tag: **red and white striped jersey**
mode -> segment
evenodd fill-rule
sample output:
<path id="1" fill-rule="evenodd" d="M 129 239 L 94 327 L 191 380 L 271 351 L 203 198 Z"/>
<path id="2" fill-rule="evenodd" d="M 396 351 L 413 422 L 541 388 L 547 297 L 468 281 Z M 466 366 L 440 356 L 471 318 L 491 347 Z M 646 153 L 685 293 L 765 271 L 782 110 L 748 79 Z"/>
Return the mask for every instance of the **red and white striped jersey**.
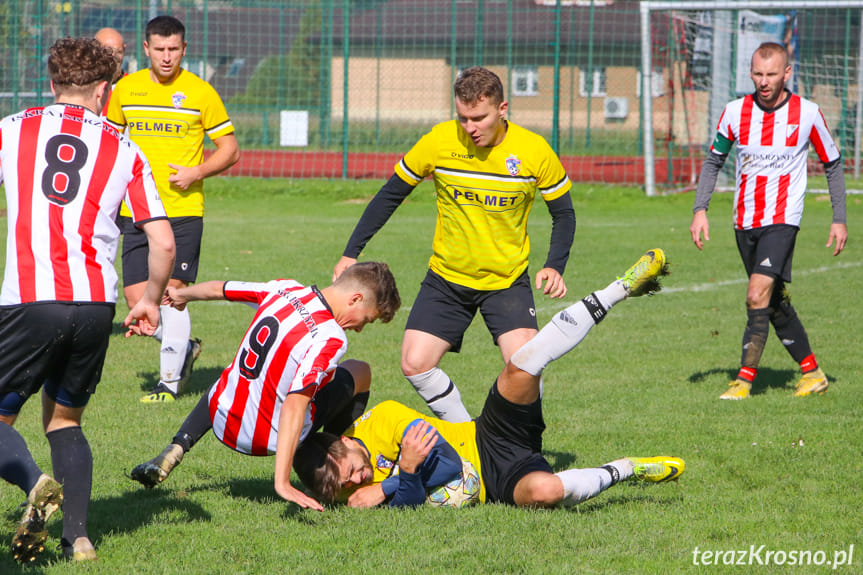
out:
<path id="1" fill-rule="evenodd" d="M 215 435 L 226 445 L 239 452 L 254 455 L 274 454 L 276 450 L 280 411 L 286 396 L 291 393 L 301 392 L 312 396 L 331 381 L 339 361 L 347 350 L 347 337 L 317 287 L 305 287 L 292 280 L 274 280 L 266 283 L 226 282 L 223 290 L 227 300 L 259 305 L 258 310 L 230 366 L 225 369 L 209 394 L 210 417 Z M 314 416 L 312 403 L 307 411 L 300 441 L 309 433 Z"/>
<path id="2" fill-rule="evenodd" d="M 41 108 L 32 108 L 0 120 L 0 182 L 5 182 L 8 222 L 5 273 L 0 296 L 0 306 L 42 301 L 115 302 L 117 297 L 117 275 L 114 264 L 120 232 L 114 221 L 122 201 L 133 208 L 133 220 L 139 223 L 166 217 L 148 162 L 138 147 L 91 111 L 78 106 L 56 104 Z"/>
<path id="3" fill-rule="evenodd" d="M 735 229 L 750 229 L 775 224 L 787 224 L 799 227 L 802 215 L 807 184 L 807 159 L 810 141 L 821 162 L 826 163 L 839 159 L 840 154 L 817 104 L 791 93 L 784 103 L 775 109 L 768 111 L 761 109 L 751 94 L 726 104 L 717 128 L 719 135 L 737 144 L 734 220 Z M 726 155 L 729 150 L 719 150 L 715 141 L 710 151 Z"/>

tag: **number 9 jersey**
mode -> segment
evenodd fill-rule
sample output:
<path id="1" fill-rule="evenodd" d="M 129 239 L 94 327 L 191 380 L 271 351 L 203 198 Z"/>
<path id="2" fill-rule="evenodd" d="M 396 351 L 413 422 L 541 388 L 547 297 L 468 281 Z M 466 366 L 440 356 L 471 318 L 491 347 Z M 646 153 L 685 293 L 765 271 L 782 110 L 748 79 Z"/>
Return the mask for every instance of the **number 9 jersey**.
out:
<path id="1" fill-rule="evenodd" d="M 303 393 L 311 398 L 333 379 L 336 367 L 347 349 L 347 336 L 336 320 L 320 291 L 314 286 L 306 287 L 293 280 L 275 280 L 265 283 L 227 281 L 223 289 L 226 300 L 257 306 L 257 312 L 245 334 L 234 359 L 210 390 L 209 399 L 210 417 L 215 435 L 227 446 L 242 453 L 254 455 L 271 455 L 275 453 L 281 406 L 289 393 Z M 303 428 L 299 440 L 303 440 L 311 430 L 315 406 L 312 400 L 305 415 Z"/>
<path id="2" fill-rule="evenodd" d="M 0 305 L 14 305 L 39 301 L 116 302 L 118 277 L 114 265 L 120 232 L 115 223 L 115 217 L 123 200 L 133 210 L 133 222 L 139 224 L 166 217 L 147 159 L 137 146 L 94 113 L 80 106 L 56 104 L 27 110 L 0 120 L 0 182 L 5 184 L 8 220 L 5 273 L 0 298 Z"/>

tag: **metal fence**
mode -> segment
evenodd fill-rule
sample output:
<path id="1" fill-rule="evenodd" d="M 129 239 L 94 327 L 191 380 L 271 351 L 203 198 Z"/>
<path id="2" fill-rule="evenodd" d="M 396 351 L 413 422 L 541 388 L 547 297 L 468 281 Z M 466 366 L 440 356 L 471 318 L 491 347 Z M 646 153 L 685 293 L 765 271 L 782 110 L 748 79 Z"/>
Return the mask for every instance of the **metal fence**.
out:
<path id="1" fill-rule="evenodd" d="M 129 72 L 149 65 L 142 48 L 144 24 L 153 16 L 169 12 L 186 24 L 188 46 L 184 67 L 211 82 L 227 103 L 243 152 L 243 159 L 230 173 L 262 176 L 387 177 L 397 159 L 434 123 L 454 117 L 451 86 L 460 68 L 482 64 L 501 75 L 509 103 L 509 119 L 544 135 L 561 156 L 572 179 L 640 184 L 644 178 L 639 1 L 633 0 L 140 0 L 133 3 L 107 0 L 5 0 L 0 6 L 0 43 L 6 56 L 0 62 L 0 115 L 51 101 L 45 66 L 47 48 L 60 36 L 92 36 L 100 27 L 116 27 L 128 41 L 125 67 Z M 656 161 L 656 181 L 669 183 L 692 181 L 694 148 L 700 156 L 704 143 L 678 127 L 678 120 L 692 55 L 676 49 L 672 62 L 667 44 L 674 31 L 666 15 L 652 22 L 654 67 L 650 92 L 653 102 L 652 137 L 662 157 Z M 853 17 L 859 30 L 859 15 L 834 11 L 818 17 L 840 22 Z M 841 45 L 830 49 L 841 55 Z"/>

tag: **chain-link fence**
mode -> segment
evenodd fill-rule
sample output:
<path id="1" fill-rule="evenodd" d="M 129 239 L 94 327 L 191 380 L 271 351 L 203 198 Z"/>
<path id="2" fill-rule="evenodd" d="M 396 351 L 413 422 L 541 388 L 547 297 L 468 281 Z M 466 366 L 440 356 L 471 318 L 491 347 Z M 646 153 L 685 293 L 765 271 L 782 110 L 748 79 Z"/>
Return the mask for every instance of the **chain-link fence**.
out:
<path id="1" fill-rule="evenodd" d="M 168 12 L 186 24 L 188 46 L 184 67 L 211 82 L 227 104 L 243 151 L 243 160 L 230 173 L 266 176 L 386 177 L 399 157 L 434 123 L 454 117 L 451 86 L 459 70 L 472 65 L 488 66 L 502 77 L 509 102 L 509 119 L 544 135 L 561 156 L 572 179 L 640 183 L 643 176 L 642 145 L 639 4 L 636 0 L 138 0 L 134 3 L 105 0 L 5 0 L 0 6 L 0 43 L 6 56 L 0 62 L 0 115 L 52 101 L 45 66 L 47 48 L 61 36 L 90 36 L 103 26 L 120 30 L 128 44 L 124 66 L 130 72 L 149 64 L 142 47 L 144 25 L 153 16 Z M 674 60 L 658 58 L 652 86 L 655 137 L 663 158 L 657 161 L 657 182 L 690 181 L 692 146 L 704 146 L 676 127 L 674 114 L 686 100 L 683 94 L 693 54 L 677 49 Z M 654 23 L 655 50 L 663 51 L 679 32 L 667 17 Z M 859 30 L 859 15 L 850 11 L 833 11 L 823 17 L 842 23 L 850 17 Z"/>

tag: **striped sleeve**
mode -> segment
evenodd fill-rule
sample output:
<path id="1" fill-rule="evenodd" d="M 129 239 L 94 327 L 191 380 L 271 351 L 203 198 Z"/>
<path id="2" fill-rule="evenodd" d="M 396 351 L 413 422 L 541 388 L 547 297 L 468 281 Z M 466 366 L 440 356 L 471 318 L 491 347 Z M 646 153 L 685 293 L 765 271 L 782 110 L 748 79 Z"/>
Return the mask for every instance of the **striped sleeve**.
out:
<path id="1" fill-rule="evenodd" d="M 138 148 L 133 162 L 132 178 L 128 185 L 125 199 L 125 203 L 131 211 L 132 221 L 138 224 L 153 220 L 167 217 L 153 177 L 149 163 L 143 153 Z"/>
<path id="2" fill-rule="evenodd" d="M 828 128 L 822 112 L 818 108 L 810 135 L 810 140 L 821 162 L 826 164 L 836 160 L 840 157 L 840 152 Z"/>
<path id="3" fill-rule="evenodd" d="M 223 289 L 225 298 L 229 301 L 253 304 L 260 304 L 270 292 L 270 286 L 273 282 L 262 283 L 258 282 L 232 281 L 226 281 Z"/>

